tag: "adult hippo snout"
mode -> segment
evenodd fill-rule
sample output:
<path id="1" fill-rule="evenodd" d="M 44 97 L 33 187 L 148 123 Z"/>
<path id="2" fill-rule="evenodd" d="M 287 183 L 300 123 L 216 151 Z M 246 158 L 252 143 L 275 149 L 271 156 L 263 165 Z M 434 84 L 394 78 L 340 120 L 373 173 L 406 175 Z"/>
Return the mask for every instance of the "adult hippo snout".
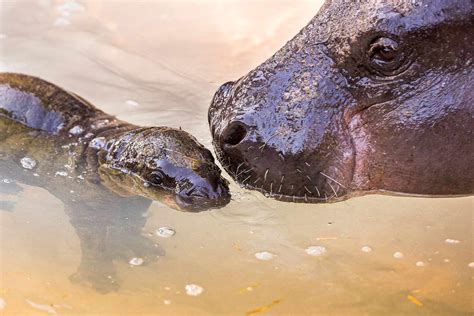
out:
<path id="1" fill-rule="evenodd" d="M 472 194 L 474 190 L 472 131 L 473 123 L 473 72 L 474 38 L 471 1 L 362 2 L 329 1 L 303 30 L 272 57 L 239 80 L 222 85 L 215 94 L 209 112 L 209 122 L 218 158 L 232 177 L 243 186 L 282 200 L 309 202 L 333 201 L 368 192 L 383 191 L 428 195 L 455 195 Z"/>

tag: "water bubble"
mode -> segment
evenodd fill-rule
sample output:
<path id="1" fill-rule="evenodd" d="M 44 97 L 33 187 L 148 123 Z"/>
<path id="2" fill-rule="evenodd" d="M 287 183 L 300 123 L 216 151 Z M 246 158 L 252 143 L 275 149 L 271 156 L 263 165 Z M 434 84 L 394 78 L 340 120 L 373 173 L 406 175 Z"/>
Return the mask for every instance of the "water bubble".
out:
<path id="1" fill-rule="evenodd" d="M 418 267 L 424 267 L 425 265 L 426 264 L 422 261 L 418 261 L 414 264 Z"/>
<path id="2" fill-rule="evenodd" d="M 403 253 L 399 252 L 395 252 L 393 255 L 394 258 L 399 259 L 403 258 L 404 257 Z"/>
<path id="3" fill-rule="evenodd" d="M 372 251 L 372 248 L 368 246 L 364 246 L 361 248 L 361 252 L 362 251 L 367 253 Z"/>
<path id="4" fill-rule="evenodd" d="M 169 227 L 161 227 L 156 230 L 156 235 L 163 238 L 168 238 L 173 236 L 176 234 L 175 230 Z"/>
<path id="5" fill-rule="evenodd" d="M 83 127 L 82 127 L 78 125 L 75 126 L 69 130 L 69 133 L 73 135 L 78 135 L 84 132 L 84 131 Z"/>
<path id="6" fill-rule="evenodd" d="M 92 139 L 89 144 L 89 146 L 95 149 L 101 149 L 105 147 L 106 143 L 106 139 L 103 137 L 99 137 Z"/>
<path id="7" fill-rule="evenodd" d="M 5 300 L 4 299 L 0 297 L 0 310 L 3 310 L 6 306 L 7 305 Z"/>
<path id="8" fill-rule="evenodd" d="M 442 261 L 445 263 L 449 263 L 450 261 L 451 260 L 446 258 Z"/>
<path id="9" fill-rule="evenodd" d="M 165 300 L 162 302 L 166 305 L 170 305 L 171 303 L 171 301 L 169 300 Z"/>
<path id="10" fill-rule="evenodd" d="M 445 240 L 446 243 L 451 244 L 457 244 L 461 242 L 459 240 L 451 239 L 450 240 L 449 238 Z"/>
<path id="11" fill-rule="evenodd" d="M 21 159 L 20 162 L 23 168 L 32 170 L 37 164 L 37 163 L 33 158 L 27 157 L 25 157 Z"/>
<path id="12" fill-rule="evenodd" d="M 272 259 L 276 256 L 272 253 L 267 251 L 261 251 L 263 252 L 259 252 L 255 253 L 255 257 L 259 260 L 267 261 Z"/>
<path id="13" fill-rule="evenodd" d="M 203 293 L 204 289 L 200 286 L 195 284 L 189 284 L 185 286 L 186 294 L 192 296 L 197 296 Z"/>
<path id="14" fill-rule="evenodd" d="M 127 104 L 127 105 L 135 107 L 140 105 L 137 101 L 133 100 L 128 100 L 124 102 Z"/>
<path id="15" fill-rule="evenodd" d="M 144 262 L 145 261 L 141 258 L 135 257 L 131 259 L 130 258 L 129 264 L 133 266 L 139 266 L 143 264 Z"/>
<path id="16" fill-rule="evenodd" d="M 2 180 L 3 183 L 8 184 L 12 183 L 12 180 L 11 180 L 7 178 L 6 178 Z"/>
<path id="17" fill-rule="evenodd" d="M 474 262 L 470 262 L 468 265 L 469 268 L 474 268 Z"/>
<path id="18" fill-rule="evenodd" d="M 308 255 L 314 256 L 318 256 L 326 252 L 327 251 L 325 247 L 323 246 L 309 246 L 311 247 L 307 247 L 305 250 Z"/>
<path id="19" fill-rule="evenodd" d="M 65 177 L 69 174 L 65 171 L 57 171 L 55 174 L 55 176 L 58 176 Z"/>

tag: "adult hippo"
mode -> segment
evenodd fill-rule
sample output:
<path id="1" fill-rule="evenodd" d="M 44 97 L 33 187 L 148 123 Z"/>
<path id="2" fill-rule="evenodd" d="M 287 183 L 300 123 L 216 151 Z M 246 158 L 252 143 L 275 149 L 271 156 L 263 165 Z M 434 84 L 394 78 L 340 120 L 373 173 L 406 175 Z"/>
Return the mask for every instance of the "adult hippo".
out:
<path id="1" fill-rule="evenodd" d="M 209 111 L 209 121 L 218 157 L 228 172 L 242 185 L 282 200 L 309 202 L 335 201 L 371 192 L 386 192 L 435 196 L 472 194 L 474 190 L 473 146 L 472 142 L 474 81 L 472 57 L 474 52 L 473 3 L 469 0 L 427 1 L 373 1 L 363 2 L 327 1 L 308 25 L 271 58 L 237 81 L 224 84 L 216 93 Z"/>

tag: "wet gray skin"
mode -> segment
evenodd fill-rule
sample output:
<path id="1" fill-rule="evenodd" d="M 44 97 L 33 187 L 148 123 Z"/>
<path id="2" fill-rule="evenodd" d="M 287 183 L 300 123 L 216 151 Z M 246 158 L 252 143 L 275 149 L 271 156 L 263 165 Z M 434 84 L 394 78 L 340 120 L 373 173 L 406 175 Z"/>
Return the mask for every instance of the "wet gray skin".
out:
<path id="1" fill-rule="evenodd" d="M 365 1 L 361 2 L 327 1 L 309 24 L 271 58 L 235 82 L 226 83 L 216 92 L 209 111 L 209 121 L 217 154 L 225 168 L 242 186 L 260 191 L 277 199 L 299 202 L 332 202 L 372 192 L 432 196 L 450 196 L 474 194 L 474 180 L 472 132 L 474 124 L 474 74 L 472 61 L 474 54 L 473 2 L 469 0 L 436 1 Z"/>
<path id="2" fill-rule="evenodd" d="M 21 156 L 34 158 L 39 166 L 35 169 L 41 178 L 54 178 L 57 171 L 65 170 L 76 181 L 78 177 L 87 181 L 99 184 L 121 196 L 141 196 L 149 199 L 162 201 L 175 208 L 187 211 L 194 211 L 223 206 L 229 202 L 230 198 L 226 180 L 221 177 L 219 168 L 215 164 L 211 153 L 186 132 L 166 127 L 140 127 L 124 122 L 104 113 L 79 97 L 41 79 L 25 75 L 4 73 L 0 75 L 0 116 L 3 122 L 0 149 L 6 156 L 16 159 L 18 164 Z M 53 150 L 56 156 L 48 156 Z M 22 141 L 25 145 L 20 147 Z"/>
<path id="3" fill-rule="evenodd" d="M 6 200 L 0 202 L 0 210 L 14 212 L 17 196 L 22 194 L 25 185 L 41 187 L 63 202 L 66 213 L 79 238 L 81 247 L 81 262 L 76 272 L 71 277 L 71 281 L 92 287 L 103 294 L 117 290 L 121 284 L 115 269 L 115 262 L 122 261 L 128 263 L 132 257 L 142 258 L 146 266 L 165 254 L 159 245 L 144 236 L 145 214 L 153 200 L 159 200 L 176 209 L 187 211 L 198 211 L 225 205 L 230 199 L 226 181 L 222 179 L 210 153 L 186 132 L 165 127 L 139 127 L 118 120 L 102 112 L 80 98 L 56 86 L 37 78 L 16 74 L 0 74 L 0 191 Z"/>

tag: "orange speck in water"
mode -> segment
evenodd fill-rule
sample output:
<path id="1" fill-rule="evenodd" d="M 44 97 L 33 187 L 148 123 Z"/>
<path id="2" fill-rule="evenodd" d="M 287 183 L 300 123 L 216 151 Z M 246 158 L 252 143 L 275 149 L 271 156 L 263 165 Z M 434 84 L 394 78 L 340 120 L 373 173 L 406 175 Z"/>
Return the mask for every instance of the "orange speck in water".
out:
<path id="1" fill-rule="evenodd" d="M 253 310 L 247 312 L 246 315 L 252 315 L 260 313 L 281 302 L 282 300 L 280 299 L 276 299 L 278 300 L 275 300 L 269 304 L 259 307 Z"/>
<path id="2" fill-rule="evenodd" d="M 413 296 L 411 295 L 407 295 L 407 299 L 413 303 L 414 304 L 418 306 L 423 306 L 423 303 Z"/>

